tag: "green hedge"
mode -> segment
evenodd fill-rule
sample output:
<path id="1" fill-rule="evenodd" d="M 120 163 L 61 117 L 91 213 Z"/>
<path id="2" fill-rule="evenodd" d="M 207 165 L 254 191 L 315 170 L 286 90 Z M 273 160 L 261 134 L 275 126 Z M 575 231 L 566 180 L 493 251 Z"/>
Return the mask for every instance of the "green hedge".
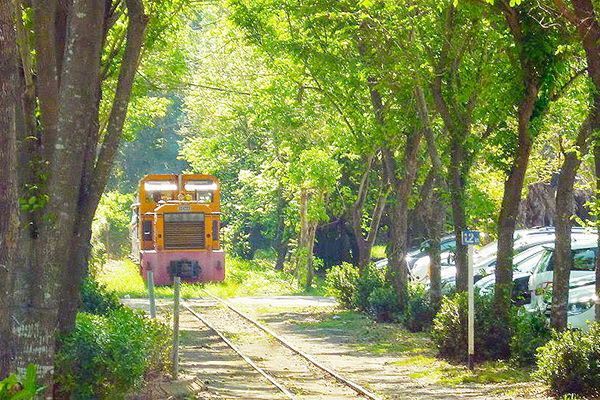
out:
<path id="1" fill-rule="evenodd" d="M 553 334 L 552 339 L 544 346 L 539 349 L 538 369 L 534 375 L 549 386 L 555 396 L 574 395 L 583 396 L 587 398 L 598 398 L 600 394 L 600 325 L 593 323 L 587 331 L 571 330 Z"/>
<path id="2" fill-rule="evenodd" d="M 57 356 L 59 370 L 65 373 L 57 378 L 64 391 L 71 391 L 74 399 L 123 398 L 142 385 L 144 376 L 154 368 L 159 369 L 167 368 L 171 337 L 169 330 L 166 326 L 148 319 L 142 312 L 123 307 L 112 311 L 105 315 L 96 315 L 83 312 L 78 314 L 74 331 L 62 341 L 62 349 Z"/>

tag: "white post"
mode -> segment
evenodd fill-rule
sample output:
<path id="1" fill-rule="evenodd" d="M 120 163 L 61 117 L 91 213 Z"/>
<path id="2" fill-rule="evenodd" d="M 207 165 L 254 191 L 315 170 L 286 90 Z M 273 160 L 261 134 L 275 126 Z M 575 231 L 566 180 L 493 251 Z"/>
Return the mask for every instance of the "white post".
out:
<path id="1" fill-rule="evenodd" d="M 474 290 L 473 263 L 473 245 L 468 245 L 468 362 L 470 370 L 474 370 Z"/>
<path id="2" fill-rule="evenodd" d="M 173 325 L 173 340 L 172 363 L 172 377 L 175 381 L 178 376 L 178 357 L 179 335 L 179 313 L 180 291 L 180 277 L 175 275 L 174 280 L 174 302 Z"/>
<path id="3" fill-rule="evenodd" d="M 151 266 L 148 270 L 148 275 L 147 273 L 148 281 L 149 298 L 150 310 L 150 314 L 152 319 L 156 318 L 155 294 L 154 289 L 154 285 L 153 272 L 151 268 Z"/>

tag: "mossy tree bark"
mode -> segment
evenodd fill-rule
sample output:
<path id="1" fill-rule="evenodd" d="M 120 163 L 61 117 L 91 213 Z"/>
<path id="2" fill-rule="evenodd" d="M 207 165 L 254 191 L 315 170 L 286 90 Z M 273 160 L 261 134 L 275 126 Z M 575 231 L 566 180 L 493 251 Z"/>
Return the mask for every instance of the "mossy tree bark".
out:
<path id="1" fill-rule="evenodd" d="M 14 285 L 9 320 L 12 325 L 11 348 L 16 356 L 8 365 L 12 371 L 36 362 L 45 386 L 51 387 L 57 333 L 67 333 L 74 325 L 80 284 L 87 270 L 87 256 L 92 218 L 106 183 L 120 138 L 142 45 L 147 20 L 141 0 L 127 0 L 122 8 L 106 0 L 45 1 L 18 2 L 13 26 L 21 27 L 20 15 L 31 6 L 32 24 L 35 31 L 35 42 L 30 45 L 26 35 L 18 35 L 19 52 L 22 76 L 16 80 L 25 96 L 17 103 L 18 181 L 21 185 L 18 196 L 28 201 L 20 223 L 29 228 L 20 230 L 19 267 L 11 269 Z M 117 84 L 106 130 L 100 127 L 99 112 L 106 62 L 115 63 L 114 59 L 102 60 L 103 49 L 109 31 L 118 18 L 120 12 L 127 12 L 127 35 L 125 48 L 119 57 Z M 36 80 L 30 76 L 30 70 L 36 70 Z M 0 348 L 2 356 L 7 350 Z"/>

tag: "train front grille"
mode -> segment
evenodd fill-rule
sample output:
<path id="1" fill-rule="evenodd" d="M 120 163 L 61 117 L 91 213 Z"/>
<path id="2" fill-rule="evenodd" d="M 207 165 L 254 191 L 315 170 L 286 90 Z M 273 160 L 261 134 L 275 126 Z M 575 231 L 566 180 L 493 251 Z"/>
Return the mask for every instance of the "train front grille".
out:
<path id="1" fill-rule="evenodd" d="M 205 230 L 204 213 L 164 213 L 164 246 L 166 250 L 189 249 L 201 249 L 205 248 Z"/>

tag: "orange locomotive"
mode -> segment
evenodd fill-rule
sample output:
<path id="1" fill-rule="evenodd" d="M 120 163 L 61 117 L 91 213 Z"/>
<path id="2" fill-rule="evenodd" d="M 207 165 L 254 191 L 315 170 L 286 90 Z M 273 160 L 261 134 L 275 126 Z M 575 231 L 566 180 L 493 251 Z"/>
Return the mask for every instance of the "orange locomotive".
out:
<path id="1" fill-rule="evenodd" d="M 131 226 L 132 254 L 139 264 L 140 272 L 146 281 L 149 269 L 153 271 L 155 284 L 160 285 L 172 284 L 174 276 L 180 276 L 183 281 L 194 283 L 212 281 L 223 281 L 225 273 L 225 265 L 224 254 L 220 245 L 220 196 L 218 179 L 209 175 L 162 175 L 147 175 L 140 181 L 139 202 L 132 206 L 133 214 Z"/>

